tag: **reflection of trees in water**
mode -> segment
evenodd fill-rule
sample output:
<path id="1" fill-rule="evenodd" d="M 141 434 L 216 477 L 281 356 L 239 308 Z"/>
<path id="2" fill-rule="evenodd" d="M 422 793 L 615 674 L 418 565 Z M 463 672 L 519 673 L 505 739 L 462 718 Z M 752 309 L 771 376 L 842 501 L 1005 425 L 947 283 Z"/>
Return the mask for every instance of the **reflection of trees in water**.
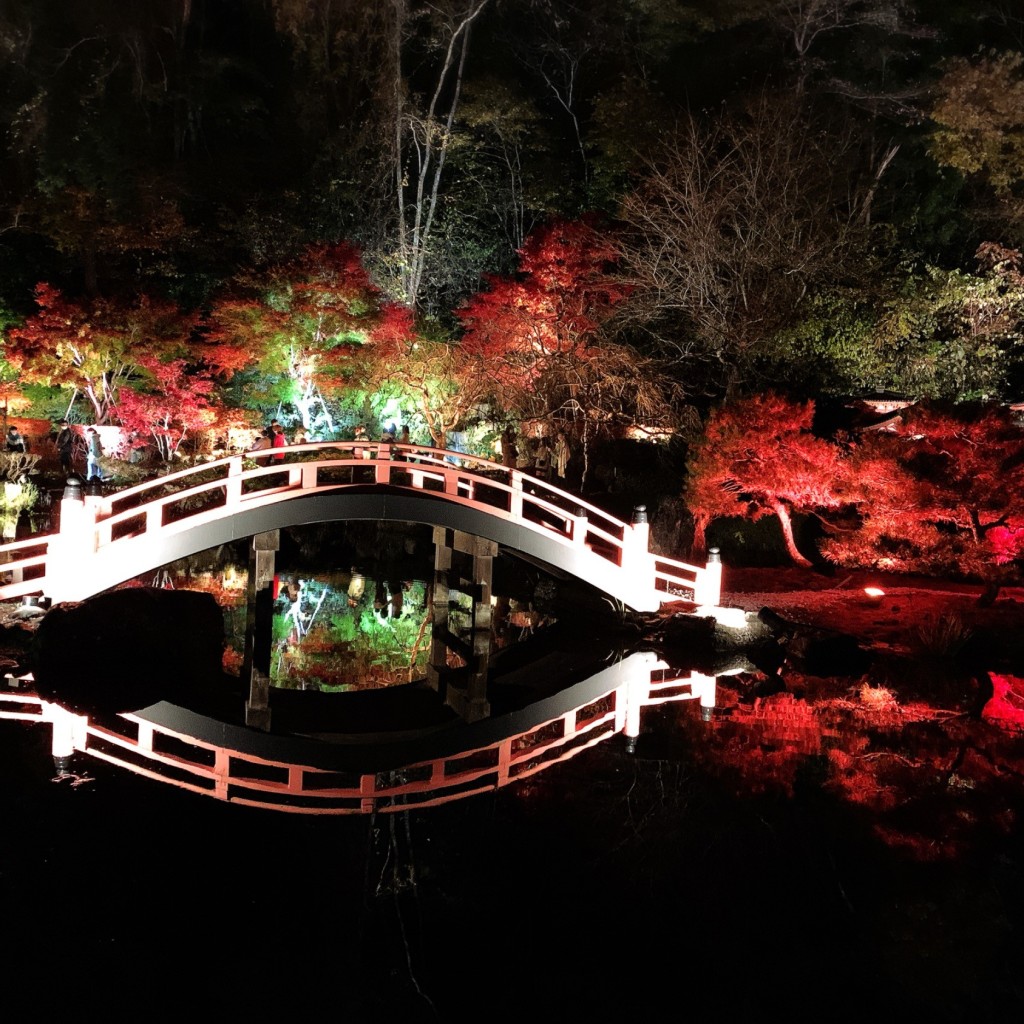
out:
<path id="1" fill-rule="evenodd" d="M 348 690 L 382 688 L 425 678 L 431 642 L 431 583 L 433 558 L 426 553 L 423 529 L 380 528 L 380 524 L 346 524 L 343 530 L 336 524 L 324 524 L 317 530 L 282 531 L 278 596 L 274 607 L 271 683 L 288 689 Z M 244 544 L 205 551 L 164 567 L 170 586 L 207 591 L 216 598 L 225 615 L 225 671 L 237 675 L 242 667 L 247 618 L 247 568 Z M 542 572 L 517 560 L 499 557 L 496 561 L 490 634 L 495 650 L 523 640 L 561 617 L 557 589 Z M 473 598 L 453 589 L 447 619 L 448 630 L 464 640 L 472 641 Z M 465 660 L 449 649 L 448 667 L 459 667 Z M 329 554 L 315 558 L 320 541 L 329 547 Z M 323 568 L 340 564 L 353 566 L 348 571 Z M 139 583 L 155 585 L 151 573 Z"/>
<path id="2" fill-rule="evenodd" d="M 315 578 L 282 576 L 274 617 L 274 653 L 271 666 L 271 685 L 287 688 L 333 691 L 378 688 L 405 683 L 424 674 L 429 645 L 424 641 L 426 620 L 429 613 L 427 586 L 422 581 L 378 580 L 355 572 Z"/>
<path id="3" fill-rule="evenodd" d="M 271 684 L 283 688 L 334 691 L 381 688 L 411 682 L 425 675 L 431 640 L 431 585 L 419 580 L 402 580 L 368 576 L 354 568 L 348 572 L 311 576 L 281 575 L 273 625 L 274 652 L 271 665 Z M 535 608 L 531 602 L 499 597 L 493 601 L 492 638 L 497 648 L 521 640 L 554 621 L 551 615 Z M 467 638 L 472 630 L 472 598 L 452 591 L 448 629 Z"/>

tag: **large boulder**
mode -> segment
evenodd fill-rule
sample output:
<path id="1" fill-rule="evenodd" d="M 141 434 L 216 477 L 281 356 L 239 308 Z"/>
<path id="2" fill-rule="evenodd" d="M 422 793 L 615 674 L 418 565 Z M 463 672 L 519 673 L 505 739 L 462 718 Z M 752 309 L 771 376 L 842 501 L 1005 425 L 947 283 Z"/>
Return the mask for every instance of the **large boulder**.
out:
<path id="1" fill-rule="evenodd" d="M 135 711 L 161 700 L 178 702 L 222 679 L 224 632 L 223 613 L 213 596 L 202 592 L 153 588 L 131 588 L 108 592 L 81 602 L 66 602 L 53 606 L 41 620 L 33 638 L 30 660 L 37 693 L 80 713 Z"/>

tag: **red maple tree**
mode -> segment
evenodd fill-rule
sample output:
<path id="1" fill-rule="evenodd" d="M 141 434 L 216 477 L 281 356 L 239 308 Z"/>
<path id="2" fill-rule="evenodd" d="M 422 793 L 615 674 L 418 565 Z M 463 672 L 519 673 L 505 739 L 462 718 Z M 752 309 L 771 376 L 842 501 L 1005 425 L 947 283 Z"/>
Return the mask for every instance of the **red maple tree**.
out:
<path id="1" fill-rule="evenodd" d="M 213 399 L 214 383 L 208 371 L 198 370 L 183 359 L 160 360 L 152 355 L 139 358 L 140 377 L 131 389 L 122 389 L 118 411 L 118 418 L 128 438 L 129 447 L 138 447 L 152 443 L 163 462 L 173 460 L 186 438 L 211 426 L 217 419 L 217 409 Z"/>
<path id="2" fill-rule="evenodd" d="M 965 404 L 952 407 L 923 404 L 905 410 L 890 431 L 864 434 L 851 450 L 848 468 L 851 499 L 860 510 L 861 526 L 855 534 L 830 538 L 822 548 L 827 557 L 842 565 L 871 565 L 896 571 L 919 571 L 976 576 L 997 583 L 1004 567 L 1020 557 L 1024 541 L 1024 433 L 1006 408 Z"/>
<path id="3" fill-rule="evenodd" d="M 488 287 L 465 304 L 459 314 L 465 330 L 461 344 L 466 355 L 477 360 L 486 371 L 502 404 L 515 409 L 529 404 L 524 393 L 536 391 L 544 377 L 556 372 L 567 364 L 601 358 L 597 330 L 629 292 L 615 273 L 616 251 L 608 234 L 589 218 L 575 221 L 557 220 L 530 234 L 520 252 L 519 272 L 512 277 L 488 279 Z"/>
<path id="4" fill-rule="evenodd" d="M 687 465 L 685 496 L 695 523 L 694 549 L 704 550 L 706 526 L 717 516 L 742 516 L 755 520 L 772 514 L 778 518 L 787 552 L 794 563 L 807 567 L 812 563 L 797 549 L 792 523 L 793 513 L 807 513 L 840 508 L 846 501 L 844 454 L 839 446 L 812 434 L 813 402 L 795 402 L 772 392 L 724 404 L 710 414 L 702 436 L 693 448 Z"/>

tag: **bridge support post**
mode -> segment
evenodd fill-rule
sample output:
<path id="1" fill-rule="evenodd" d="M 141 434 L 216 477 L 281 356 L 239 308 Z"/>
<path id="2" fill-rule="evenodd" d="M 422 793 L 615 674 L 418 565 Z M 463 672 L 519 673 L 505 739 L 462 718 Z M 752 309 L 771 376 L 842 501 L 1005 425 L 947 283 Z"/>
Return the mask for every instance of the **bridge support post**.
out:
<path id="1" fill-rule="evenodd" d="M 633 596 L 626 602 L 638 611 L 655 611 L 660 605 L 660 600 L 656 593 L 654 585 L 654 558 L 649 549 L 650 530 L 646 505 L 639 505 L 634 508 L 630 524 L 624 529 L 621 552 L 621 567 L 628 576 L 629 583 Z"/>
<path id="2" fill-rule="evenodd" d="M 694 591 L 694 600 L 697 605 L 710 608 L 719 606 L 721 595 L 722 566 L 720 551 L 717 547 L 713 547 L 709 549 L 705 568 L 699 575 L 695 582 Z"/>
<path id="3" fill-rule="evenodd" d="M 702 721 L 708 722 L 712 720 L 716 702 L 717 688 L 717 678 L 695 671 L 691 671 L 691 691 L 699 700 Z"/>
<path id="4" fill-rule="evenodd" d="M 433 626 L 427 678 L 429 683 L 466 722 L 476 721 L 489 716 L 490 706 L 487 697 L 487 680 L 491 647 L 492 608 L 491 603 L 493 560 L 498 550 L 497 543 L 457 531 L 434 527 L 435 563 L 433 598 Z M 450 627 L 450 605 L 452 591 L 469 595 L 472 602 L 468 638 L 456 635 Z M 450 668 L 448 664 L 449 651 L 454 651 L 466 663 L 464 668 Z"/>
<path id="5" fill-rule="evenodd" d="M 247 616 L 242 681 L 248 684 L 249 694 L 245 708 L 245 724 L 265 730 L 270 728 L 269 685 L 272 639 L 273 587 L 276 563 L 276 553 L 279 549 L 279 530 L 253 535 L 250 543 L 247 597 Z"/>
<path id="6" fill-rule="evenodd" d="M 81 581 L 90 575 L 89 561 L 97 549 L 96 523 L 97 505 L 86 501 L 80 481 L 77 477 L 69 477 L 60 505 L 59 531 L 48 543 L 46 565 L 46 594 L 54 604 L 79 598 Z"/>

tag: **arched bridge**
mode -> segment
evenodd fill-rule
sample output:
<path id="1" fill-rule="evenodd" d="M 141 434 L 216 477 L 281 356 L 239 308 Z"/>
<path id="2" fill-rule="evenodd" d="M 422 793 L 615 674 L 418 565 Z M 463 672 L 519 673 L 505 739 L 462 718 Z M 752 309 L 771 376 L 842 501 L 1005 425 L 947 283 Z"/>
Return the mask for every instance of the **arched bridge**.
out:
<path id="1" fill-rule="evenodd" d="M 165 701 L 120 716 L 117 724 L 89 719 L 30 693 L 0 692 L 0 718 L 52 725 L 52 752 L 56 763 L 65 764 L 78 752 L 142 776 L 223 801 L 298 814 L 337 815 L 391 813 L 439 805 L 514 784 L 620 734 L 634 740 L 640 734 L 641 713 L 650 707 L 687 700 L 699 700 L 702 718 L 709 721 L 715 704 L 717 679 L 694 670 L 678 675 L 649 652 L 636 652 L 597 671 L 594 675 L 511 713 L 470 724 L 455 719 L 443 728 L 375 732 L 372 744 L 355 734 L 333 740 L 300 734 L 270 734 L 207 716 Z"/>
<path id="2" fill-rule="evenodd" d="M 343 520 L 382 520 L 439 526 L 482 537 L 583 580 L 636 611 L 652 611 L 665 601 L 691 600 L 706 614 L 719 614 L 721 566 L 717 559 L 699 567 L 651 553 L 645 515 L 628 524 L 552 484 L 473 455 L 416 445 L 361 442 L 316 442 L 285 448 L 282 462 L 266 451 L 229 456 L 106 495 L 64 493 L 58 531 L 0 546 L 0 601 L 41 594 L 54 601 L 81 600 L 196 552 L 284 527 Z"/>

